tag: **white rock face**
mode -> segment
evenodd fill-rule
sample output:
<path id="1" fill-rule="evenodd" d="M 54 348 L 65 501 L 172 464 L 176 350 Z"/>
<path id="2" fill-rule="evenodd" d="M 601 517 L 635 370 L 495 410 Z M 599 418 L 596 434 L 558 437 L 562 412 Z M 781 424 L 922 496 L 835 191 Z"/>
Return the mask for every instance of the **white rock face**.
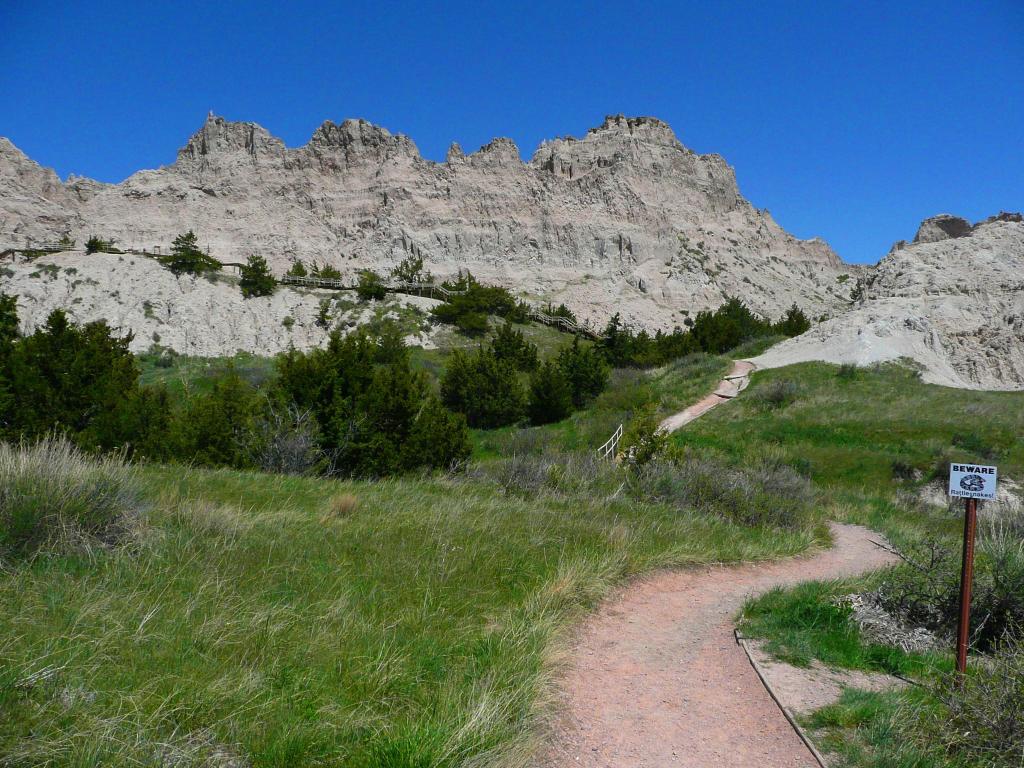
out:
<path id="1" fill-rule="evenodd" d="M 688 313 L 718 306 L 728 294 L 738 296 L 756 311 L 775 319 L 795 302 L 811 317 L 832 316 L 803 336 L 781 344 L 756 361 L 770 367 L 810 359 L 862 363 L 910 357 L 923 364 L 927 380 L 960 387 L 1014 389 L 1024 387 L 1024 223 L 1019 215 L 1001 215 L 975 226 L 947 213 L 924 221 L 912 243 L 899 242 L 875 269 L 845 264 L 820 240 L 796 240 L 740 196 L 732 168 L 718 155 L 698 155 L 682 146 L 668 126 L 655 118 L 611 116 L 581 139 L 565 138 L 543 143 L 525 164 L 511 140 L 498 138 L 470 155 L 454 144 L 443 164 L 424 160 L 410 139 L 363 121 L 325 122 L 302 148 L 289 148 L 256 124 L 231 122 L 211 115 L 169 166 L 139 172 L 116 186 L 74 177 L 64 183 L 0 138 L 0 251 L 70 236 L 81 245 L 91 233 L 114 239 L 124 248 L 166 250 L 175 235 L 192 228 L 216 258 L 239 263 L 252 253 L 262 254 L 279 273 L 296 259 L 332 264 L 350 279 L 363 267 L 386 273 L 408 255 L 422 256 L 426 268 L 442 279 L 464 269 L 532 300 L 564 302 L 582 319 L 601 327 L 613 313 L 651 330 L 681 325 Z M 77 321 L 101 318 L 135 334 L 135 350 L 157 344 L 190 354 L 220 355 L 242 350 L 260 354 L 321 344 L 327 334 L 313 323 L 323 293 L 282 289 L 272 298 L 244 300 L 231 282 L 175 277 L 146 258 L 76 254 L 50 255 L 31 264 L 0 265 L 0 290 L 18 294 L 25 328 L 39 324 L 53 307 L 66 306 Z M 863 298 L 851 307 L 850 292 L 855 278 L 864 280 Z M 395 313 L 422 301 L 401 298 L 388 306 Z M 348 323 L 370 310 L 355 308 L 341 314 Z M 426 324 L 419 328 L 421 343 L 431 344 Z"/>
<path id="2" fill-rule="evenodd" d="M 411 140 L 363 121 L 325 122 L 306 145 L 292 150 L 256 124 L 230 122 L 212 115 L 180 151 L 173 165 L 137 173 L 116 186 L 75 178 L 64 184 L 4 140 L 0 146 L 0 249 L 69 235 L 80 244 L 92 233 L 115 239 L 122 247 L 167 248 L 175 235 L 192 228 L 217 259 L 236 263 L 258 252 L 280 273 L 294 260 L 329 262 L 348 276 L 365 267 L 385 272 L 411 254 L 422 256 L 428 269 L 441 278 L 469 268 L 479 279 L 503 285 L 527 297 L 565 303 L 583 319 L 603 325 L 611 314 L 653 329 L 679 326 L 687 313 L 718 306 L 726 295 L 737 295 L 754 309 L 774 319 L 795 302 L 810 315 L 832 314 L 847 304 L 849 289 L 836 281 L 841 273 L 857 273 L 820 240 L 796 240 L 740 196 L 732 169 L 719 155 L 697 155 L 680 144 L 667 124 L 653 118 L 610 117 L 581 139 L 567 138 L 544 143 L 525 164 L 510 139 L 497 139 L 468 156 L 455 144 L 443 164 L 422 159 Z"/>
<path id="3" fill-rule="evenodd" d="M 972 227 L 956 217 L 945 215 L 924 221 L 913 244 L 897 243 L 866 280 L 863 299 L 849 311 L 815 327 L 802 336 L 784 342 L 753 361 L 762 367 L 776 367 L 809 360 L 863 364 L 908 357 L 922 364 L 924 380 L 944 385 L 975 389 L 1024 390 L 1024 222 L 1019 214 L 1002 214 Z"/>
<path id="4" fill-rule="evenodd" d="M 406 341 L 427 348 L 434 346 L 426 316 L 436 300 L 400 295 L 386 301 L 355 305 L 353 294 L 307 290 L 278 289 L 272 296 L 244 299 L 234 278 L 177 277 L 150 258 L 128 255 L 59 253 L 4 267 L 3 291 L 17 295 L 22 332 L 29 333 L 44 322 L 52 310 L 62 308 L 77 323 L 104 320 L 120 333 L 133 332 L 132 351 L 143 352 L 157 346 L 196 356 L 231 355 L 239 351 L 270 356 L 293 347 L 303 350 L 324 345 L 329 331 L 315 324 L 322 300 L 331 301 L 332 327 L 349 328 L 373 318 L 404 314 L 408 325 L 418 326 Z"/>

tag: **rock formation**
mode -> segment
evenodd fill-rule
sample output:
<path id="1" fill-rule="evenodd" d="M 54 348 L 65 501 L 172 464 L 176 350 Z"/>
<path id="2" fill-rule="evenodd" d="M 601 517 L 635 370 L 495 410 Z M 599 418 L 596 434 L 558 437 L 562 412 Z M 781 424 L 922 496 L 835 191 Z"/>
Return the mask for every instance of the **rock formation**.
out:
<path id="1" fill-rule="evenodd" d="M 53 309 L 63 309 L 77 322 L 103 320 L 120 334 L 132 332 L 131 351 L 143 352 L 156 348 L 197 356 L 231 355 L 238 351 L 270 356 L 293 347 L 304 350 L 325 344 L 329 331 L 316 323 L 322 302 L 327 302 L 332 327 L 348 328 L 386 315 L 399 320 L 409 343 L 429 348 L 435 345 L 434 336 L 447 331 L 429 324 L 428 310 L 439 302 L 414 296 L 396 295 L 385 302 L 357 303 L 352 293 L 280 288 L 273 296 L 244 299 L 234 276 L 176 277 L 154 260 L 142 256 L 67 252 L 45 255 L 29 262 L 0 265 L 0 290 L 17 295 L 19 317 L 25 332 L 41 325 Z"/>
<path id="2" fill-rule="evenodd" d="M 772 319 L 796 302 L 810 317 L 832 316 L 803 336 L 781 344 L 757 361 L 764 366 L 813 359 L 865 363 L 908 356 L 923 365 L 926 380 L 957 386 L 1003 389 L 1024 387 L 1024 222 L 1020 214 L 1000 214 L 976 225 L 946 213 L 924 221 L 912 242 L 899 241 L 875 269 L 844 264 L 823 241 L 795 239 L 740 195 L 733 170 L 720 155 L 698 155 L 684 147 L 666 124 L 656 118 L 612 116 L 582 137 L 545 141 L 526 163 L 512 140 L 500 137 L 468 155 L 454 143 L 441 163 L 423 159 L 411 140 L 359 119 L 320 125 L 306 145 L 292 149 L 257 125 L 210 116 L 167 167 L 139 172 L 117 185 L 73 177 L 64 182 L 0 138 L 0 251 L 70 237 L 81 245 L 91 233 L 137 250 L 167 249 L 175 235 L 192 228 L 216 258 L 233 263 L 259 252 L 281 273 L 296 259 L 332 264 L 350 279 L 364 267 L 386 273 L 408 255 L 422 257 L 426 268 L 442 279 L 463 269 L 535 301 L 565 302 L 582 319 L 601 326 L 617 311 L 626 321 L 652 329 L 682 325 L 689 314 L 718 305 L 730 294 Z M 242 300 L 234 284 L 171 275 L 147 258 L 64 253 L 25 264 L 0 265 L 0 290 L 18 294 L 26 328 L 32 328 L 54 306 L 66 306 L 77 320 L 105 319 L 136 334 L 136 350 L 156 343 L 193 354 L 264 353 L 322 343 L 325 333 L 313 323 L 322 295 L 287 289 L 268 299 Z"/>
<path id="3" fill-rule="evenodd" d="M 582 318 L 601 325 L 617 310 L 627 320 L 653 329 L 681 325 L 687 314 L 719 305 L 726 295 L 737 295 L 762 314 L 775 318 L 795 302 L 810 315 L 832 314 L 848 302 L 848 291 L 836 277 L 851 272 L 822 240 L 796 240 L 740 196 L 732 168 L 719 155 L 698 155 L 682 146 L 666 123 L 653 118 L 610 117 L 584 137 L 544 142 L 526 163 L 512 140 L 500 138 L 467 155 L 455 144 L 442 164 L 423 159 L 410 139 L 361 120 L 323 123 L 304 147 L 289 148 L 258 125 L 210 116 L 168 167 L 138 172 L 115 186 L 72 177 L 65 185 L 6 142 L 0 143 L 0 249 L 71 235 L 80 245 L 93 232 L 127 247 L 166 249 L 175 235 L 192 228 L 217 259 L 236 262 L 257 251 L 279 272 L 295 259 L 330 263 L 348 276 L 365 267 L 386 272 L 408 255 L 422 256 L 428 269 L 441 278 L 467 268 L 482 280 L 501 284 L 534 299 L 564 302 Z"/>
<path id="4" fill-rule="evenodd" d="M 973 226 L 955 216 L 941 215 L 923 222 L 913 243 L 897 243 L 863 283 L 863 296 L 851 310 L 812 328 L 808 333 L 774 347 L 754 362 L 763 367 L 776 367 L 806 360 L 819 360 L 865 364 L 908 357 L 922 366 L 924 380 L 945 385 L 978 389 L 1024 389 L 1024 216 L 1004 213 Z"/>

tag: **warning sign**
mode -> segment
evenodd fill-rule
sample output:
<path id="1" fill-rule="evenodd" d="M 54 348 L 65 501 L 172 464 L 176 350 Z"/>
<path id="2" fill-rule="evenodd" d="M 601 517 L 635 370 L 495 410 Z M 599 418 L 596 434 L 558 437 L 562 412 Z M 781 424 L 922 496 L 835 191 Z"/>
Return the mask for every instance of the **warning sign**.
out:
<path id="1" fill-rule="evenodd" d="M 997 467 L 966 464 L 952 463 L 950 467 L 949 488 L 948 492 L 950 496 L 961 498 L 994 499 L 996 495 L 997 477 Z"/>

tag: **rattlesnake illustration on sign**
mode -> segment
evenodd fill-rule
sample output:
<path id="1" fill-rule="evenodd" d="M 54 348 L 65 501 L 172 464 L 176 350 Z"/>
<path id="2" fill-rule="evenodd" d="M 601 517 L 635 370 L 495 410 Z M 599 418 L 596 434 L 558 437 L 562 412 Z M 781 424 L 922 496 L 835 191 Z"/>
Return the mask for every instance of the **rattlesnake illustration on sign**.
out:
<path id="1" fill-rule="evenodd" d="M 974 492 L 979 492 L 985 489 L 985 480 L 980 475 L 974 474 L 970 474 L 962 477 L 959 482 L 960 487 L 964 490 Z"/>

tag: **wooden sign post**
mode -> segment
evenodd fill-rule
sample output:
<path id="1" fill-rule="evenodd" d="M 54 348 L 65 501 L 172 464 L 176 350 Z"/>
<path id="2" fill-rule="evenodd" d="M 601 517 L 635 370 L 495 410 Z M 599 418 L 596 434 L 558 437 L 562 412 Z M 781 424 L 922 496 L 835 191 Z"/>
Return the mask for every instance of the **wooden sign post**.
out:
<path id="1" fill-rule="evenodd" d="M 961 683 L 966 669 L 967 654 L 969 643 L 971 591 L 972 587 L 978 499 L 994 499 L 996 495 L 997 467 L 952 463 L 950 467 L 949 496 L 965 499 L 965 511 L 959 613 L 956 647 L 956 674 Z"/>

